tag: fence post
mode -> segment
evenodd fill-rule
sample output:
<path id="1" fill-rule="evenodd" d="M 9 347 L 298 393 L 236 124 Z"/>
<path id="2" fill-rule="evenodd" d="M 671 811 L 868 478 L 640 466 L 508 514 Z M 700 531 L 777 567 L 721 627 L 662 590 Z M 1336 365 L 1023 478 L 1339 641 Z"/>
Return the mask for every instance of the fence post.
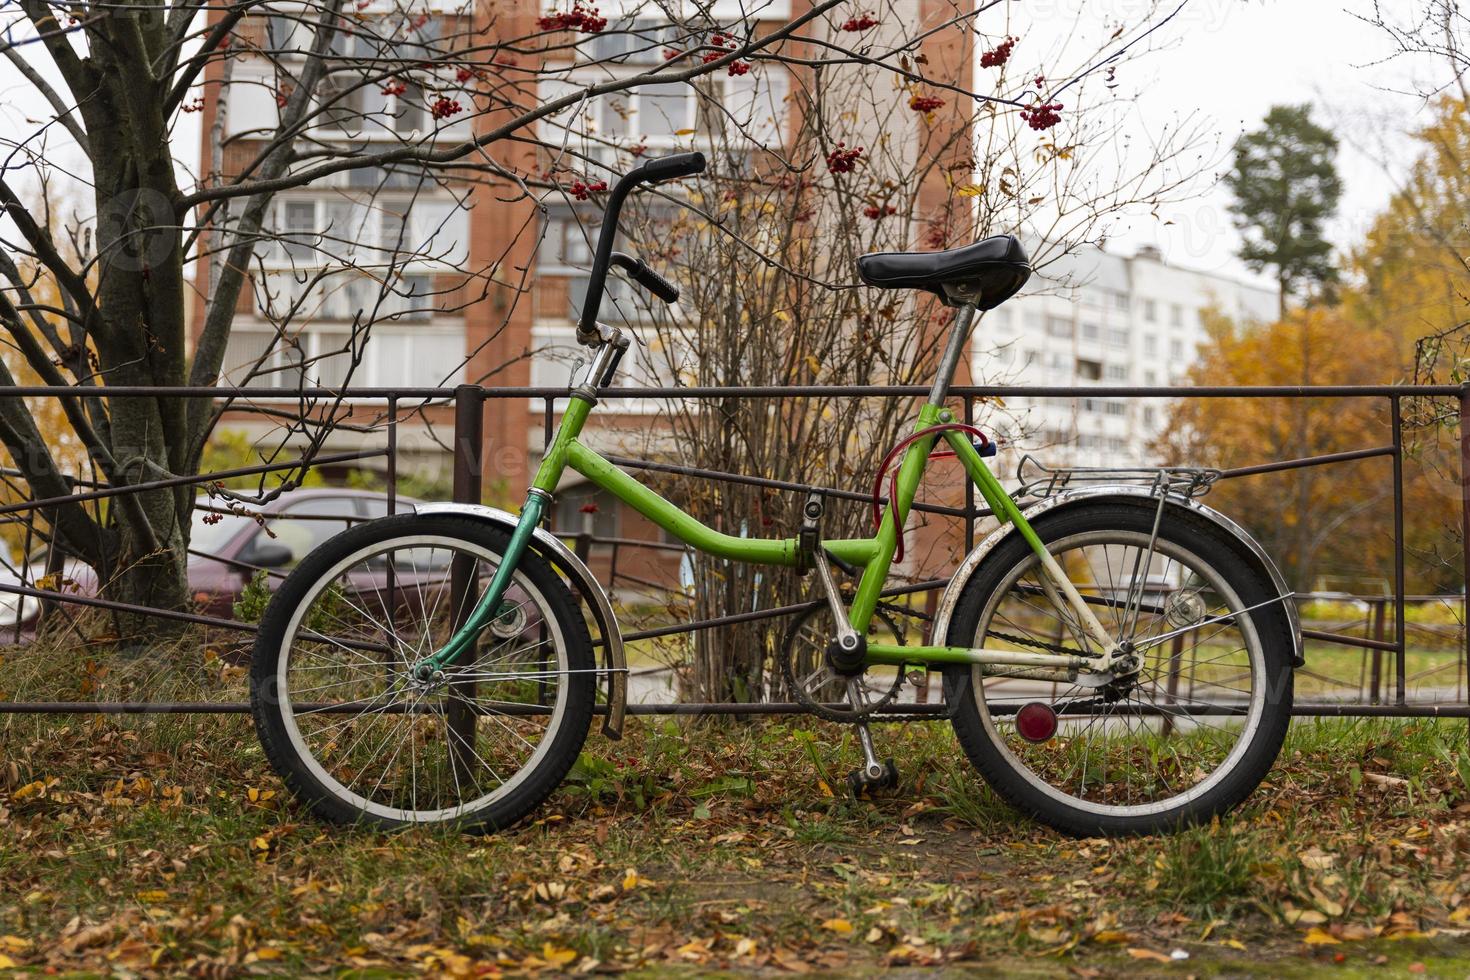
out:
<path id="1" fill-rule="evenodd" d="M 1467 687 L 1470 687 L 1470 427 L 1466 424 L 1470 415 L 1470 382 L 1461 385 L 1458 398 L 1459 410 L 1459 435 L 1462 520 L 1462 570 L 1465 581 L 1464 594 L 1465 598 L 1462 604 L 1462 626 L 1464 633 L 1465 662 L 1467 673 Z"/>
<path id="2" fill-rule="evenodd" d="M 482 491 L 483 417 L 484 404 L 481 391 L 477 386 L 462 385 L 455 388 L 454 403 L 453 499 L 455 503 L 480 504 Z M 477 687 L 473 680 L 455 681 L 454 690 L 461 696 L 448 699 L 446 710 L 446 727 L 455 737 L 452 748 L 453 766 L 459 771 L 459 778 L 473 780 L 476 736 L 476 714 L 473 707 Z M 456 555 L 451 564 L 451 583 L 452 625 L 456 630 L 466 622 L 477 601 L 477 562 L 468 555 Z M 472 665 L 478 657 L 478 646 L 474 645 L 461 659 L 461 664 Z"/>
<path id="3" fill-rule="evenodd" d="M 1370 704 L 1381 704 L 1381 679 L 1383 650 L 1378 647 L 1367 652 L 1371 655 Z M 1372 625 L 1372 638 L 1380 643 L 1386 638 L 1386 599 L 1378 599 L 1373 602 Z"/>

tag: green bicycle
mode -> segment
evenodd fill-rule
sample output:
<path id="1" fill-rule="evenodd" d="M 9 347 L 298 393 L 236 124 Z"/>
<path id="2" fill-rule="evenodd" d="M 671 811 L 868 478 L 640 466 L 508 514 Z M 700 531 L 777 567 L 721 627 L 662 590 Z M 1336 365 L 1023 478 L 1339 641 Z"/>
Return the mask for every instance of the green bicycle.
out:
<path id="1" fill-rule="evenodd" d="M 436 823 L 489 831 L 511 825 L 541 803 L 567 774 L 587 738 L 602 682 L 605 733 L 620 737 L 628 684 L 622 640 L 609 598 L 580 561 L 540 521 L 566 467 L 576 471 L 692 548 L 726 559 L 813 571 L 822 615 L 803 619 L 782 650 L 791 695 L 820 715 L 856 725 L 864 761 L 852 780 L 855 790 L 897 781 L 896 771 L 877 757 L 867 724 L 914 670 L 942 672 L 948 716 L 968 758 L 1004 800 L 1053 827 L 1078 835 L 1152 833 L 1210 819 L 1243 801 L 1272 766 L 1288 726 L 1300 642 L 1294 605 L 1272 561 L 1240 527 L 1196 499 L 1219 474 L 1185 469 L 1050 472 L 1010 494 L 985 464 L 989 443 L 946 408 L 947 392 L 976 315 L 1015 295 L 1031 275 L 1027 255 L 1010 235 L 939 253 L 875 253 L 859 260 L 859 275 L 873 287 L 927 289 L 957 311 L 935 382 L 902 452 L 877 532 L 870 538 L 830 540 L 821 536 L 822 496 L 809 495 L 798 536 L 768 541 L 730 536 L 702 524 L 589 449 L 578 437 L 629 345 L 627 334 L 596 321 L 608 271 L 613 265 L 665 302 L 677 300 L 678 290 L 639 260 L 612 250 L 621 205 L 636 186 L 698 174 L 705 160 L 697 153 L 647 161 L 619 180 L 610 193 L 577 335 L 594 352 L 517 515 L 474 505 L 435 504 L 350 528 L 313 551 L 285 580 L 261 621 L 250 673 L 253 714 L 265 754 L 293 791 L 324 819 L 391 827 Z M 917 645 L 892 624 L 880 598 L 927 461 L 942 439 L 1000 524 L 959 566 L 929 627 L 936 645 Z M 837 586 L 834 568 L 856 577 L 849 600 Z"/>

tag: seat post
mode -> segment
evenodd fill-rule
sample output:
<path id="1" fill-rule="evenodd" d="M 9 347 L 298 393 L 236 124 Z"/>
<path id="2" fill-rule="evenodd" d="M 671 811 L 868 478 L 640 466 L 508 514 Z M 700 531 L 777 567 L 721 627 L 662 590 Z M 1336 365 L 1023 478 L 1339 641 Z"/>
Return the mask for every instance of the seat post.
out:
<path id="1" fill-rule="evenodd" d="M 956 314 L 953 327 L 936 374 L 929 397 L 929 404 L 936 406 L 942 406 L 964 351 L 976 310 L 974 303 L 967 303 L 960 307 Z"/>

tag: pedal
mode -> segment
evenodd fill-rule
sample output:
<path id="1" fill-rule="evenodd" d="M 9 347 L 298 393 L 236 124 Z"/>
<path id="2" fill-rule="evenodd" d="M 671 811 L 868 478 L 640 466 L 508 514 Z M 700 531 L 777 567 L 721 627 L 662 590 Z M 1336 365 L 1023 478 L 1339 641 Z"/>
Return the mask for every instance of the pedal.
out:
<path id="1" fill-rule="evenodd" d="M 880 762 L 877 757 L 870 729 L 865 722 L 857 725 L 860 746 L 864 757 L 862 768 L 850 772 L 847 777 L 848 790 L 854 799 L 861 799 L 875 790 L 895 788 L 898 784 L 898 773 L 892 758 Z"/>

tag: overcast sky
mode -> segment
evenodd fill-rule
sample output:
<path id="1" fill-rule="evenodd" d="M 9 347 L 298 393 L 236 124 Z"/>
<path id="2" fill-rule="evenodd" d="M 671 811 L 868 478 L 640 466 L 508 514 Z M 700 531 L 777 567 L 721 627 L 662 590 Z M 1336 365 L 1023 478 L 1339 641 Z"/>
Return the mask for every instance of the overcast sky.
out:
<path id="1" fill-rule="evenodd" d="M 1212 180 L 1236 135 L 1256 126 L 1272 103 L 1311 102 L 1318 106 L 1318 120 L 1332 126 L 1344 141 L 1339 164 L 1346 185 L 1341 212 L 1330 231 L 1337 245 L 1350 248 L 1393 192 L 1393 174 L 1409 156 L 1411 145 L 1405 134 L 1426 117 L 1418 93 L 1446 74 L 1440 64 L 1381 61 L 1391 49 L 1382 31 L 1358 19 L 1372 12 L 1372 0 L 1188 0 L 1181 14 L 1149 39 L 1161 47 L 1119 74 L 1119 97 L 1137 96 L 1139 109 L 1127 123 L 1138 141 L 1192 112 L 1214 133 L 1215 163 L 1196 184 L 1196 195 L 1185 205 L 1165 209 L 1158 218 L 1137 214 L 1116 228 L 1115 247 L 1126 254 L 1145 241 L 1159 244 L 1169 260 L 1181 265 L 1247 275 L 1232 255 L 1238 243 L 1225 209 L 1229 196 Z M 983 30 L 1008 29 L 1023 38 L 1017 55 L 1055 49 L 1068 36 L 1079 50 L 1090 50 L 1118 24 L 1137 24 L 1152 5 L 1152 0 L 1014 0 L 984 16 Z M 7 62 L 0 61 L 0 120 L 15 129 L 45 107 Z M 176 130 L 180 157 L 191 172 L 198 161 L 196 119 L 185 115 Z M 1385 8 L 1417 8 L 1419 0 L 1389 0 Z M 1385 155 L 1400 166 L 1385 168 L 1379 160 Z"/>
<path id="2" fill-rule="evenodd" d="M 1331 239 L 1342 248 L 1354 245 L 1394 190 L 1394 177 L 1413 149 L 1406 133 L 1425 120 L 1423 99 L 1416 94 L 1448 75 L 1441 65 L 1403 60 L 1382 63 L 1392 48 L 1383 31 L 1359 19 L 1372 13 L 1372 0 L 1190 0 L 1181 16 L 1160 31 L 1163 49 L 1148 54 L 1138 66 L 1120 73 L 1120 94 L 1138 93 L 1140 112 L 1131 126 L 1151 130 L 1194 110 L 1219 134 L 1219 150 L 1223 156 L 1237 135 L 1256 126 L 1272 104 L 1310 102 L 1317 106 L 1317 120 L 1335 130 L 1343 143 L 1338 164 L 1345 184 L 1341 212 L 1331 228 Z M 1114 241 L 1125 254 L 1144 241 L 1159 244 L 1169 260 L 1185 266 L 1247 274 L 1233 256 L 1238 241 L 1225 208 L 1230 196 L 1212 180 L 1216 167 L 1200 182 L 1198 199 L 1162 214 L 1172 225 L 1142 215 L 1132 218 Z M 1077 17 L 1094 32 L 1120 20 L 1136 24 L 1145 0 L 1042 0 L 1017 6 L 1035 11 L 1026 29 L 1043 33 Z M 1405 11 L 1419 6 L 1418 0 L 1387 0 L 1383 9 Z M 1391 165 L 1386 169 L 1380 161 L 1386 153 Z"/>

